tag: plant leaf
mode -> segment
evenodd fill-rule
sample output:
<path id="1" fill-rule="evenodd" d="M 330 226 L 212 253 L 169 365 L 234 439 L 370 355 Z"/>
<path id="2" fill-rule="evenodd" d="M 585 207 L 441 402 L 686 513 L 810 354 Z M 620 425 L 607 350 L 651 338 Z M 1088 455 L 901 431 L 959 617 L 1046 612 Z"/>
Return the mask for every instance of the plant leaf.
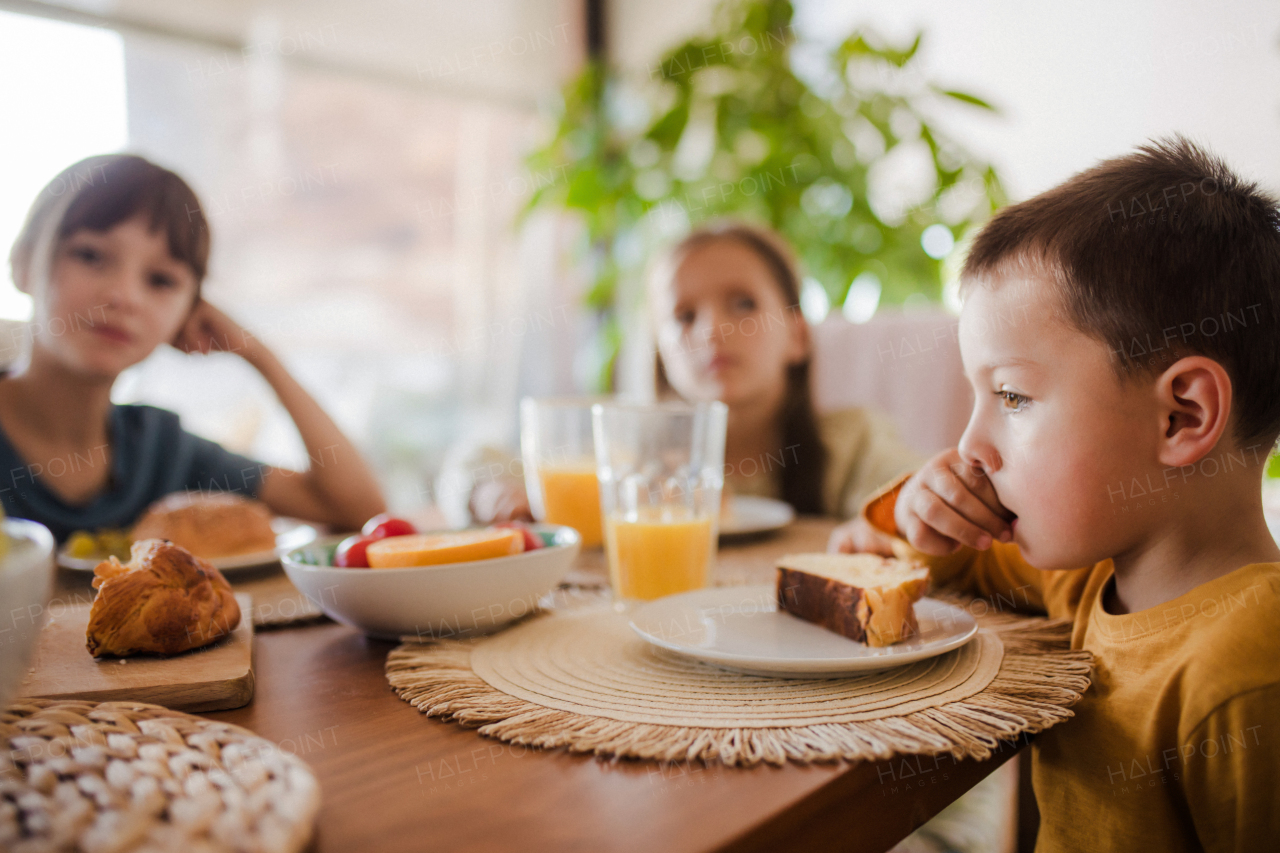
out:
<path id="1" fill-rule="evenodd" d="M 994 112 L 998 111 L 996 107 L 988 102 L 974 95 L 956 90 L 935 89 L 938 93 L 956 100 Z"/>

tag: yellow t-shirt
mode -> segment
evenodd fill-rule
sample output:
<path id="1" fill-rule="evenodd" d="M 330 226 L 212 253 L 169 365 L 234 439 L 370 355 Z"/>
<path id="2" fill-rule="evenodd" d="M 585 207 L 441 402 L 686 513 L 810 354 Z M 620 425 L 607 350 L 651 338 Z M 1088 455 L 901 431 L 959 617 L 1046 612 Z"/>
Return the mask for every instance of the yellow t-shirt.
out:
<path id="1" fill-rule="evenodd" d="M 1114 572 L 1111 560 L 1078 570 L 1043 572 L 1027 564 L 1016 545 L 998 543 L 984 553 L 965 548 L 944 559 L 920 554 L 899 538 L 900 551 L 928 563 L 936 581 L 982 594 L 998 606 L 1037 611 L 1073 620 L 1072 646 L 1094 654 L 1093 684 L 1073 710 L 1076 717 L 1037 736 L 1033 746 L 1032 775 L 1042 821 L 1036 851 L 1280 851 L 1280 563 L 1249 564 L 1155 608 L 1123 615 L 1107 614 L 1101 601 Z M 863 514 L 875 526 L 897 537 L 892 511 L 899 482 L 869 500 Z"/>
<path id="2" fill-rule="evenodd" d="M 919 455 L 901 442 L 887 417 L 867 409 L 849 408 L 822 413 L 818 417 L 818 432 L 828 454 L 822 484 L 823 514 L 847 519 L 857 514 L 864 500 L 885 482 L 919 466 L 923 460 Z M 726 465 L 726 488 L 736 494 L 781 499 L 781 473 L 790 457 L 785 447 L 775 457 L 771 455 L 759 464 L 754 460 L 744 463 L 738 471 Z"/>

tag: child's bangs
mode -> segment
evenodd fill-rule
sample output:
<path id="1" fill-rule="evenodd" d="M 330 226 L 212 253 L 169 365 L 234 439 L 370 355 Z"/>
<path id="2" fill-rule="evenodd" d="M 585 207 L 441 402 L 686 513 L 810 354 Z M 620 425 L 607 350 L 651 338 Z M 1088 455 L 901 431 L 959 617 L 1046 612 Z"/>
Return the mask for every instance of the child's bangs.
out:
<path id="1" fill-rule="evenodd" d="M 68 207 L 58 230 L 59 240 L 81 230 L 106 231 L 138 215 L 146 216 L 152 231 L 163 230 L 166 235 L 170 254 L 177 260 L 190 266 L 199 282 L 206 274 L 210 244 L 209 233 L 201 206 L 193 191 L 180 177 L 141 158 L 127 156 L 110 158 L 98 168 L 90 168 L 81 176 L 75 197 Z"/>

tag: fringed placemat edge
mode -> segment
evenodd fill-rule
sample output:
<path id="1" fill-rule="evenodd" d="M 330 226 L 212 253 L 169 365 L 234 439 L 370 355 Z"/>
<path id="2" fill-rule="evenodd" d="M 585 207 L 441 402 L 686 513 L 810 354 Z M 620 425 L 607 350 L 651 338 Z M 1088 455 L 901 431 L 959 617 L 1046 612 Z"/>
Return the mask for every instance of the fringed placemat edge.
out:
<path id="1" fill-rule="evenodd" d="M 899 754 L 950 755 L 957 759 L 990 757 L 1000 742 L 1044 730 L 1073 716 L 1071 709 L 1090 684 L 1092 654 L 1085 650 L 1069 650 L 1070 621 L 1000 615 L 981 619 L 985 629 L 997 634 L 1004 646 L 1004 658 L 996 678 L 982 691 L 966 699 L 902 716 L 867 721 L 772 728 L 721 728 L 687 727 L 618 721 L 544 707 L 494 689 L 470 668 L 470 655 L 475 641 L 444 640 L 400 645 L 387 656 L 386 675 L 395 693 L 425 714 L 479 729 L 479 734 L 522 745 L 600 755 L 668 761 L 718 761 L 731 766 L 817 762 L 882 760 Z"/>

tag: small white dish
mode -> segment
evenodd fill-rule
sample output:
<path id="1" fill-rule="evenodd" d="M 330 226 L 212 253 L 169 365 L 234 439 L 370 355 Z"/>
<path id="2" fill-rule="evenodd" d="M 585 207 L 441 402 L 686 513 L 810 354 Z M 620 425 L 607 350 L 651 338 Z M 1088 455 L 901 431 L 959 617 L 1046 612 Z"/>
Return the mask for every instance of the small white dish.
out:
<path id="1" fill-rule="evenodd" d="M 719 528 L 719 536 L 726 537 L 753 535 L 780 530 L 794 521 L 796 512 L 790 505 L 780 500 L 762 497 L 739 495 L 733 495 L 729 501 L 729 511 L 720 517 Z"/>
<path id="2" fill-rule="evenodd" d="M 543 539 L 545 547 L 510 556 L 431 566 L 385 569 L 352 569 L 332 566 L 333 552 L 341 537 L 330 537 L 286 554 L 280 559 L 291 582 L 330 618 L 356 628 L 373 637 L 394 640 L 412 636 L 424 641 L 485 633 L 536 610 L 542 597 L 556 588 L 570 570 L 581 546 L 578 531 L 559 525 L 536 524 L 529 527 Z"/>
<path id="3" fill-rule="evenodd" d="M 270 550 L 215 558 L 206 558 L 214 567 L 224 572 L 258 567 L 275 562 L 288 552 L 313 542 L 317 536 L 316 528 L 296 519 L 281 517 L 275 517 L 271 523 L 276 536 L 276 547 Z M 57 565 L 70 570 L 92 572 L 105 557 L 85 558 L 73 557 L 66 553 L 66 543 L 57 551 Z"/>
<path id="4" fill-rule="evenodd" d="M 777 609 L 774 585 L 706 588 L 670 596 L 635 606 L 629 624 L 638 635 L 655 646 L 728 669 L 751 674 L 787 677 L 834 677 L 890 668 L 939 655 L 964 645 L 977 633 L 977 622 L 965 610 L 927 597 L 914 605 L 921 633 L 905 642 L 877 649 L 844 637 Z"/>
<path id="5" fill-rule="evenodd" d="M 22 682 L 44 620 L 44 615 L 54 572 L 53 567 L 54 538 L 47 528 L 33 521 L 5 517 L 0 526 L 9 540 L 0 561 L 0 605 L 3 609 L 4 628 L 0 628 L 0 708 L 4 707 Z"/>

